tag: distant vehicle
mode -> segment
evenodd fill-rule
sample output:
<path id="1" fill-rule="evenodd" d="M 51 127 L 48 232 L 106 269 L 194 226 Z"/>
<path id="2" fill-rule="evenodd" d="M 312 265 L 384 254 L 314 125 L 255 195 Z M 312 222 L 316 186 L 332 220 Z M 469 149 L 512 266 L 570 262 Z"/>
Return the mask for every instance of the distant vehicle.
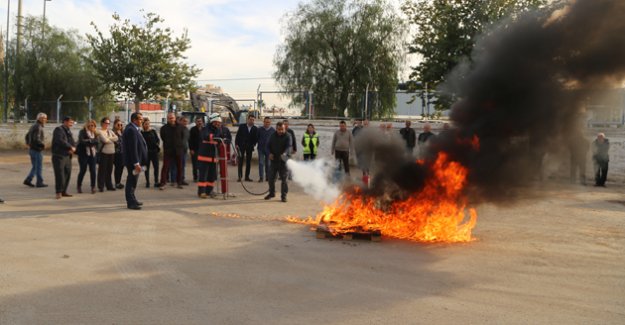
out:
<path id="1" fill-rule="evenodd" d="M 206 126 L 208 123 L 208 117 L 207 113 L 203 112 L 199 112 L 183 111 L 184 112 L 180 112 L 181 116 L 186 117 L 189 122 L 189 127 L 195 126 L 195 122 L 197 118 L 202 118 Z"/>
<path id="2" fill-rule="evenodd" d="M 182 115 L 188 114 L 188 118 L 193 115 L 194 117 L 190 122 L 194 123 L 196 116 L 194 115 L 205 116 L 205 122 L 208 122 L 206 108 L 210 107 L 212 111 L 220 114 L 225 125 L 235 126 L 244 123 L 249 115 L 251 114 L 256 117 L 260 116 L 258 110 L 250 110 L 246 108 L 241 109 L 237 103 L 236 100 L 225 94 L 216 94 L 212 93 L 204 94 L 191 93 L 190 95 L 192 107 L 196 110 L 192 112 L 182 112 Z"/>

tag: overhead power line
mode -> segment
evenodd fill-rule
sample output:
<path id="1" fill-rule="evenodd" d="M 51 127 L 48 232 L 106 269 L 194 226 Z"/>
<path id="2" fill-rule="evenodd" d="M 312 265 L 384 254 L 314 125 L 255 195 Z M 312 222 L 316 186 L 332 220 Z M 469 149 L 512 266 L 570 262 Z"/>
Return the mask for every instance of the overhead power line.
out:
<path id="1" fill-rule="evenodd" d="M 227 78 L 207 79 L 200 79 L 194 80 L 199 82 L 214 81 L 233 81 L 252 80 L 271 80 L 275 78 L 269 77 L 243 77 L 239 78 Z"/>

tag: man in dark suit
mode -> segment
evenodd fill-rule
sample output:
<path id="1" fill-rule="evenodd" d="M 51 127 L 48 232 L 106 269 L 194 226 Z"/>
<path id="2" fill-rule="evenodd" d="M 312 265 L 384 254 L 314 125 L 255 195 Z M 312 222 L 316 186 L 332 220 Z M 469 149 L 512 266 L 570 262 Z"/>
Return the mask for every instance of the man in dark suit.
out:
<path id="1" fill-rule="evenodd" d="M 198 171 L 199 167 L 198 162 L 198 151 L 201 140 L 201 134 L 204 127 L 204 120 L 201 116 L 195 119 L 195 126 L 192 127 L 189 134 L 190 134 L 188 141 L 188 146 L 192 161 L 192 166 L 193 170 L 192 173 L 194 182 L 198 182 Z"/>
<path id="2" fill-rule="evenodd" d="M 249 115 L 247 119 L 247 123 L 240 125 L 236 134 L 235 143 L 238 149 L 238 181 L 241 181 L 242 176 L 243 160 L 245 159 L 246 170 L 245 173 L 245 181 L 251 182 L 250 175 L 250 169 L 252 154 L 258 141 L 258 129 L 254 124 L 255 120 L 255 116 Z"/>
<path id="3" fill-rule="evenodd" d="M 124 142 L 123 140 L 124 163 L 127 169 L 127 180 L 125 190 L 126 201 L 128 209 L 139 210 L 141 207 L 142 203 L 137 200 L 134 193 L 137 185 L 137 179 L 143 170 L 143 166 L 147 160 L 147 145 L 140 131 L 141 126 L 143 122 L 143 116 L 139 113 L 133 113 L 131 116 L 131 123 L 126 126 L 123 135 Z"/>
<path id="4" fill-rule="evenodd" d="M 70 129 L 74 123 L 74 119 L 67 115 L 63 120 L 63 124 L 55 128 L 53 132 L 52 147 L 52 162 L 55 178 L 56 199 L 60 199 L 62 197 L 71 197 L 72 195 L 67 193 L 69 182 L 71 176 L 72 164 L 71 160 L 73 155 L 76 151 L 76 143 Z"/>

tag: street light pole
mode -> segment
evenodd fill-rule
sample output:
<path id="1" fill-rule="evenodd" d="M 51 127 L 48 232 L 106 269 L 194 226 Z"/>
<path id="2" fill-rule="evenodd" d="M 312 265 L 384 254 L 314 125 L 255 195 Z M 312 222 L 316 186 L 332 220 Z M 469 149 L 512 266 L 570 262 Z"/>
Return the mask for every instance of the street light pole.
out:
<path id="1" fill-rule="evenodd" d="M 57 123 L 60 123 L 61 121 L 60 117 L 61 105 L 61 100 L 63 96 L 63 94 L 61 94 L 57 99 L 56 104 L 57 102 L 56 115 L 57 119 Z"/>
<path id="2" fill-rule="evenodd" d="M 4 65 L 5 67 L 4 94 L 4 111 L 3 122 L 6 123 L 8 122 L 8 73 L 9 75 L 8 68 L 9 46 L 9 38 L 10 16 L 10 0 L 7 0 L 7 23 L 6 36 L 5 59 Z"/>
<path id="3" fill-rule="evenodd" d="M 43 11 L 42 28 L 42 40 L 45 39 L 45 33 L 46 19 L 45 21 L 46 13 L 46 2 L 51 1 L 53 0 L 43 0 Z"/>

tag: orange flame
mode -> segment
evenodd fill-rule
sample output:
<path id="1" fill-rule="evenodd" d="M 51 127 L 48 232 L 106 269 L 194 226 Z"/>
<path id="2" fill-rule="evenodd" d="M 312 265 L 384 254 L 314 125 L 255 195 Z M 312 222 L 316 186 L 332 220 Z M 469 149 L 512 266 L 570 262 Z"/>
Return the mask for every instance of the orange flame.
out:
<path id="1" fill-rule="evenodd" d="M 355 231 L 372 231 L 379 230 L 385 236 L 422 242 L 468 242 L 475 239 L 470 234 L 476 223 L 478 213 L 472 208 L 468 209 L 469 217 L 465 223 L 467 201 L 463 191 L 466 184 L 467 169 L 457 162 L 449 161 L 447 154 L 440 152 L 432 168 L 433 175 L 427 181 L 422 191 L 414 196 L 401 201 L 395 201 L 383 209 L 376 205 L 375 199 L 362 196 L 357 193 L 344 193 L 332 204 L 326 207 L 317 217 L 319 223 L 328 225 L 330 230 L 336 234 L 343 234 Z M 475 147 L 475 138 L 473 142 Z"/>

